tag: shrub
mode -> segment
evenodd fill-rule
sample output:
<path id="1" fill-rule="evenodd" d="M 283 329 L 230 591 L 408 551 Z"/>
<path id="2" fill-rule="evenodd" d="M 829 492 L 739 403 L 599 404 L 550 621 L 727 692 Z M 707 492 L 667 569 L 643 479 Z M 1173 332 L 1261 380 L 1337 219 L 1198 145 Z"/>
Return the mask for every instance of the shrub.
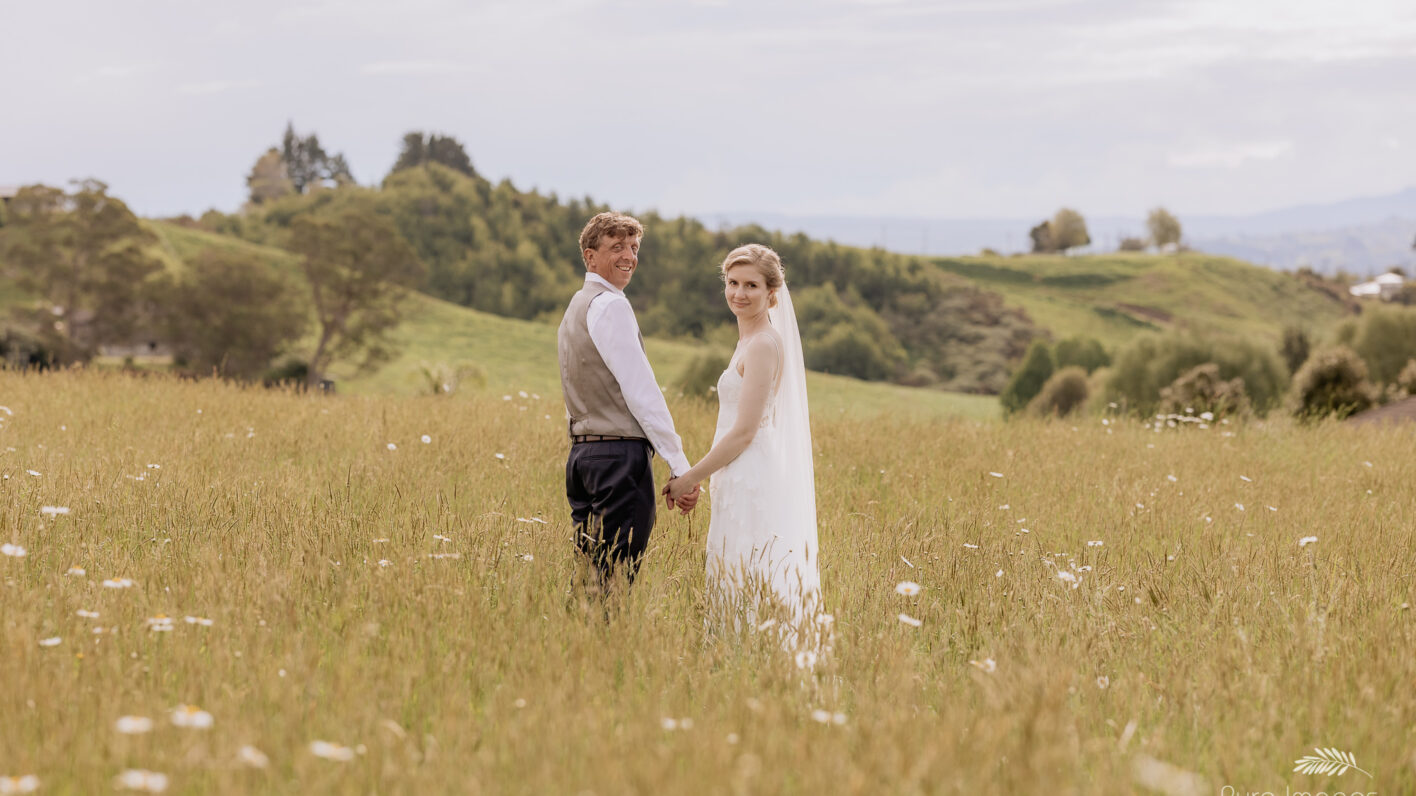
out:
<path id="1" fill-rule="evenodd" d="M 676 385 L 681 395 L 717 402 L 716 385 L 718 379 L 728 366 L 730 359 L 718 352 L 710 352 L 698 356 L 691 360 Z"/>
<path id="2" fill-rule="evenodd" d="M 1207 339 L 1177 335 L 1141 337 L 1120 351 L 1113 361 L 1111 376 L 1107 383 L 1107 399 L 1121 404 L 1126 410 L 1145 415 L 1154 413 L 1159 407 L 1162 389 L 1196 366 L 1212 362 L 1218 366 L 1220 379 L 1241 379 L 1254 411 L 1262 415 L 1280 402 L 1287 388 L 1287 373 L 1276 353 L 1267 346 L 1242 340 Z"/>
<path id="3" fill-rule="evenodd" d="M 1399 375 L 1396 382 L 1397 387 L 1406 395 L 1416 395 L 1416 359 L 1408 360 L 1408 362 Z"/>
<path id="4" fill-rule="evenodd" d="M 1416 309 L 1401 307 L 1372 307 L 1357 318 L 1345 322 L 1338 330 L 1338 343 L 1347 345 L 1364 360 L 1373 383 L 1394 383 L 1408 361 L 1416 357 Z"/>
<path id="5" fill-rule="evenodd" d="M 1146 240 L 1136 237 L 1124 237 L 1120 240 L 1118 250 L 1124 252 L 1140 252 L 1146 250 Z"/>
<path id="6" fill-rule="evenodd" d="M 1309 420 L 1331 416 L 1341 419 L 1370 407 L 1376 402 L 1377 392 L 1368 381 L 1366 364 L 1353 350 L 1344 346 L 1325 348 L 1313 354 L 1295 376 L 1292 392 L 1289 399 L 1290 409 L 1299 418 Z"/>
<path id="7" fill-rule="evenodd" d="M 1014 373 L 1000 395 L 1000 402 L 1006 414 L 1011 414 L 1024 408 L 1041 390 L 1054 371 L 1055 367 L 1052 355 L 1046 342 L 1037 339 L 1029 347 L 1019 367 Z"/>
<path id="8" fill-rule="evenodd" d="M 1100 368 L 1111 364 L 1111 359 L 1101 343 L 1092 337 L 1076 336 L 1059 341 L 1054 348 L 1055 366 L 1060 369 L 1072 366 L 1079 366 L 1089 374 Z"/>
<path id="9" fill-rule="evenodd" d="M 1250 412 L 1250 403 L 1242 379 L 1238 378 L 1227 380 L 1221 379 L 1219 366 L 1213 363 L 1207 363 L 1190 369 L 1161 391 L 1160 413 L 1195 415 L 1210 413 L 1216 418 L 1242 416 Z"/>
<path id="10" fill-rule="evenodd" d="M 1289 326 L 1284 329 L 1280 353 L 1288 367 L 1289 374 L 1295 374 L 1307 359 L 1311 351 L 1311 342 L 1305 330 L 1296 326 Z"/>
<path id="11" fill-rule="evenodd" d="M 1058 370 L 1046 381 L 1041 390 L 1027 405 L 1027 413 L 1048 417 L 1063 417 L 1081 408 L 1090 396 L 1087 372 L 1079 366 L 1070 366 Z"/>

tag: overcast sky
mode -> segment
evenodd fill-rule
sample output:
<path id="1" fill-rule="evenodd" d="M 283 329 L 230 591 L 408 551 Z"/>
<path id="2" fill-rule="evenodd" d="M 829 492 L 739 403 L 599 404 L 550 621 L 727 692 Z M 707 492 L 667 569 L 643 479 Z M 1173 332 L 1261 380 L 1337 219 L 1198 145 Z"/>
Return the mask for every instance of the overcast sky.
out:
<path id="1" fill-rule="evenodd" d="M 950 217 L 1037 217 L 1066 203 L 1088 214 L 1141 214 L 1158 203 L 1182 213 L 1239 213 L 1395 191 L 1416 183 L 1416 4 L 1407 0 L 1093 0 L 611 2 L 607 0 L 242 2 L 0 0 L 0 185 L 95 176 L 146 216 L 240 207 L 250 166 L 290 121 L 347 156 L 360 183 L 378 183 L 394 162 L 403 132 L 418 129 L 446 132 L 463 141 L 481 174 L 565 196 L 587 194 L 620 208 L 690 214 L 726 211 Z"/>

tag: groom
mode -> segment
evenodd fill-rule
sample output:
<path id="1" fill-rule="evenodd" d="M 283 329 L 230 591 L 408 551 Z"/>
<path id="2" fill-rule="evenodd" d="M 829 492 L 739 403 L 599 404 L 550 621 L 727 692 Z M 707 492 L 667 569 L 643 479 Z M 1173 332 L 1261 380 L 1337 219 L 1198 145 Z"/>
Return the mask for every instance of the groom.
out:
<path id="1" fill-rule="evenodd" d="M 690 466 L 645 353 L 633 310 L 623 292 L 636 270 L 643 227 L 634 217 L 606 211 L 593 217 L 582 230 L 579 243 L 587 271 L 583 288 L 572 297 L 558 330 L 558 358 L 572 446 L 566 464 L 566 487 L 582 570 L 591 575 L 586 585 L 603 596 L 618 568 L 632 585 L 654 523 L 657 499 L 651 461 L 654 451 L 665 459 L 674 478 L 688 470 Z M 677 502 L 685 514 L 697 504 L 698 488 Z"/>

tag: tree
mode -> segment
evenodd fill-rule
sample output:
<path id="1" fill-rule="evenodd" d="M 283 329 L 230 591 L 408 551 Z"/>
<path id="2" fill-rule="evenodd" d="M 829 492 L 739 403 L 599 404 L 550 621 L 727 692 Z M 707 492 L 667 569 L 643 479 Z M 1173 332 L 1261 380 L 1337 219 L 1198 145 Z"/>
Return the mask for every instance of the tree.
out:
<path id="1" fill-rule="evenodd" d="M 1146 241 L 1138 237 L 1128 236 L 1121 239 L 1118 246 L 1118 250 L 1124 252 L 1137 252 L 1146 250 Z"/>
<path id="2" fill-rule="evenodd" d="M 300 297 L 300 285 L 257 257 L 238 251 L 208 248 L 195 255 L 182 279 L 171 286 L 166 303 L 166 323 L 174 353 L 192 370 L 203 374 L 215 371 L 224 376 L 247 381 L 259 378 L 268 368 L 271 362 L 302 334 L 308 322 L 308 309 Z"/>
<path id="3" fill-rule="evenodd" d="M 1291 374 L 1295 374 L 1308 358 L 1311 350 L 1311 342 L 1306 331 L 1299 326 L 1289 326 L 1284 329 L 1280 352 Z"/>
<path id="4" fill-rule="evenodd" d="M 1056 250 L 1064 253 L 1073 248 L 1087 245 L 1091 242 L 1084 218 L 1079 212 L 1065 207 L 1058 210 L 1049 224 L 1053 246 Z"/>
<path id="5" fill-rule="evenodd" d="M 1162 207 L 1158 207 L 1151 210 L 1147 219 L 1147 226 L 1152 244 L 1161 249 L 1171 245 L 1179 245 L 1182 235 L 1181 223 L 1174 216 Z"/>
<path id="6" fill-rule="evenodd" d="M 324 187 L 331 183 L 337 186 L 354 182 L 351 171 L 343 154 L 328 155 L 314 133 L 302 138 L 293 130 L 293 122 L 288 124 L 282 140 L 281 157 L 295 192 L 302 194 L 316 187 Z"/>
<path id="7" fill-rule="evenodd" d="M 290 177 L 280 150 L 272 147 L 256 161 L 247 180 L 250 203 L 257 204 L 296 192 L 294 184 Z"/>
<path id="8" fill-rule="evenodd" d="M 1055 245 L 1050 221 L 1044 220 L 1030 229 L 1029 234 L 1032 244 L 1032 253 L 1051 253 L 1057 250 Z"/>
<path id="9" fill-rule="evenodd" d="M 1029 347 L 1019 367 L 1014 373 L 1000 395 L 1000 402 L 1006 414 L 1012 414 L 1026 407 L 1033 398 L 1038 395 L 1055 370 L 1054 360 L 1048 344 L 1041 340 L 1035 340 Z"/>
<path id="10" fill-rule="evenodd" d="M 370 202 L 353 199 L 321 212 L 299 215 L 292 223 L 290 249 L 303 256 L 302 270 L 309 287 L 318 329 L 318 341 L 309 362 L 308 380 L 312 386 L 319 383 L 330 364 L 336 359 L 362 352 L 366 366 L 387 355 L 386 333 L 401 320 L 401 304 L 407 292 L 423 278 L 425 268 L 389 218 L 376 213 Z"/>
<path id="11" fill-rule="evenodd" d="M 7 225 L 0 235 L 0 256 L 20 290 L 38 299 L 39 306 L 15 310 L 18 321 L 35 329 L 62 361 L 83 361 L 92 356 L 100 344 L 130 342 L 152 315 L 154 286 L 149 278 L 163 270 L 162 264 L 147 252 L 157 241 L 122 201 L 108 195 L 106 185 L 93 179 L 79 182 L 74 193 L 40 185 L 24 187 L 10 202 Z"/>
<path id="12" fill-rule="evenodd" d="M 1097 369 L 1111 364 L 1111 358 L 1099 341 L 1093 338 L 1082 336 L 1074 336 L 1058 342 L 1054 348 L 1055 366 L 1060 369 L 1070 366 L 1080 366 L 1089 375 Z"/>
<path id="13" fill-rule="evenodd" d="M 462 144 L 453 137 L 415 131 L 405 134 L 403 141 L 403 148 L 391 171 L 395 172 L 419 166 L 429 162 L 438 163 L 470 176 L 477 176 L 471 161 Z"/>

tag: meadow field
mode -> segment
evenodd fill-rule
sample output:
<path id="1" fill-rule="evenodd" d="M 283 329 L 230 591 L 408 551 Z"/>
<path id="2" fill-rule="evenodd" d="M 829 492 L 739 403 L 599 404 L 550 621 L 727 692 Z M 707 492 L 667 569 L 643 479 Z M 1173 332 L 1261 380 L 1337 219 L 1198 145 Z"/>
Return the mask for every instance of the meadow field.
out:
<path id="1" fill-rule="evenodd" d="M 703 548 L 710 504 L 686 518 L 662 512 L 639 583 L 606 618 L 566 599 L 573 564 L 563 496 L 564 428 L 558 394 L 532 389 L 486 389 L 445 396 L 311 395 L 112 373 L 0 374 L 0 583 L 0 792 L 101 793 L 154 772 L 175 793 L 1083 793 L 1416 792 L 1416 456 L 1416 430 L 1270 421 L 1174 429 L 1116 417 L 1029 423 L 931 417 L 869 405 L 816 412 L 814 430 L 825 602 L 835 619 L 835 651 L 806 671 L 762 635 L 712 640 L 703 632 Z M 715 407 L 695 400 L 670 400 L 692 459 L 710 443 Z M 1295 761 L 1318 747 L 1352 753 L 1357 768 L 1326 775 L 1293 774 Z"/>

